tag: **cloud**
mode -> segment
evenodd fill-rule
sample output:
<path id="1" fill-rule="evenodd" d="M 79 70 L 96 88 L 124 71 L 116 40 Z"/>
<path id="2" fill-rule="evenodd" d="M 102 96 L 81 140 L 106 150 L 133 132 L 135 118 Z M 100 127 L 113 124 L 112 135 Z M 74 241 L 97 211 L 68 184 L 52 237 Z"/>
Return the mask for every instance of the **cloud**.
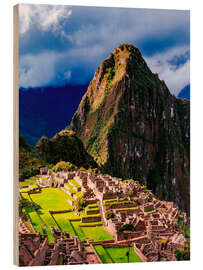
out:
<path id="1" fill-rule="evenodd" d="M 139 47 L 145 45 L 145 42 L 153 40 L 158 40 L 161 46 L 159 46 L 159 50 L 164 49 L 168 45 L 162 41 L 166 40 L 174 44 L 188 42 L 189 38 L 189 11 L 167 10 L 141 9 L 118 8 L 72 7 L 72 16 L 70 22 L 76 25 L 71 33 L 70 30 L 67 36 L 75 46 L 86 46 L 96 42 L 102 44 L 107 48 L 110 45 L 116 46 L 123 42 L 132 42 Z M 157 48 L 151 48 L 152 52 Z"/>
<path id="2" fill-rule="evenodd" d="M 112 51 L 116 47 L 123 43 L 131 43 L 139 48 L 153 72 L 159 73 L 160 78 L 165 80 L 172 93 L 177 93 L 189 80 L 189 53 L 190 33 L 189 28 L 190 20 L 189 11 L 173 10 L 140 9 L 118 8 L 103 8 L 93 7 L 37 5 L 20 5 L 20 80 L 20 85 L 26 87 L 27 85 L 34 86 L 38 86 L 50 84 L 60 84 L 68 81 L 71 83 L 86 83 L 91 80 L 96 69 L 100 64 Z"/>
<path id="3" fill-rule="evenodd" d="M 179 46 L 181 47 L 176 47 L 169 50 L 163 53 L 156 54 L 151 57 L 145 57 L 145 59 L 150 68 L 154 73 L 158 73 L 160 79 L 164 80 L 171 92 L 173 94 L 177 95 L 182 88 L 183 88 L 190 83 L 190 71 L 189 46 Z M 175 59 L 176 61 L 173 60 Z"/>
<path id="4" fill-rule="evenodd" d="M 30 87 L 35 87 L 45 85 L 49 83 L 53 78 L 55 75 L 55 62 L 58 57 L 59 57 L 56 53 L 52 52 L 47 52 L 45 53 L 40 53 L 37 57 L 33 55 L 26 55 L 20 58 L 19 80 L 19 85 L 25 87 L 25 88 Z"/>
<path id="5" fill-rule="evenodd" d="M 111 51 L 107 52 L 101 45 L 93 45 L 87 48 L 76 48 L 61 52 L 61 53 L 52 51 L 48 52 L 40 53 L 36 55 L 28 54 L 21 57 L 20 60 L 19 85 L 25 87 L 34 87 L 46 85 L 52 85 L 63 84 L 69 82 L 77 84 L 86 83 L 91 80 L 96 69 L 104 59 L 108 56 Z M 184 56 L 189 54 L 189 46 L 179 46 L 162 53 L 156 54 L 151 57 L 144 57 L 152 72 L 159 74 L 159 78 L 165 81 L 171 93 L 177 95 L 182 88 L 189 84 L 190 78 L 190 62 L 189 58 Z M 176 59 L 182 59 L 179 61 Z"/>
<path id="6" fill-rule="evenodd" d="M 98 45 L 94 45 L 90 47 L 82 49 L 76 48 L 61 52 L 49 51 L 33 55 L 34 54 L 27 54 L 20 57 L 20 61 L 19 80 L 19 85 L 25 88 L 30 87 L 35 87 L 47 85 L 52 85 L 63 84 L 69 82 L 78 84 L 83 83 L 87 83 L 92 77 L 95 70 L 100 63 L 108 54 L 106 56 L 104 48 Z M 96 57 L 98 61 L 94 61 Z"/>
<path id="7" fill-rule="evenodd" d="M 72 12 L 70 8 L 65 6 L 60 6 L 54 5 L 56 6 L 44 5 L 32 5 L 20 4 L 19 13 L 19 31 L 21 35 L 26 33 L 26 32 L 30 30 L 30 28 L 35 27 L 42 31 L 51 31 L 56 33 L 57 31 L 62 30 L 62 23 L 70 16 Z"/>

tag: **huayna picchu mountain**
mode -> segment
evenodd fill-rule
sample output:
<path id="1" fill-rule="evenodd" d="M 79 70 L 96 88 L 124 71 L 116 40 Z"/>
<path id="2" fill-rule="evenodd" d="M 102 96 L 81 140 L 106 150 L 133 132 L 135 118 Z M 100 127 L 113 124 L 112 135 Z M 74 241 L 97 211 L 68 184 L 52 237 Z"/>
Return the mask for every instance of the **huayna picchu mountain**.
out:
<path id="1" fill-rule="evenodd" d="M 170 93 L 164 81 L 160 80 L 157 74 L 153 74 L 142 57 L 139 49 L 129 44 L 123 44 L 116 48 L 113 52 L 100 66 L 96 71 L 94 77 L 89 86 L 71 122 L 71 127 L 77 134 L 83 142 L 87 150 L 102 167 L 104 171 L 114 176 L 126 178 L 133 178 L 148 186 L 162 200 L 174 201 L 180 208 L 186 210 L 189 214 L 190 196 L 190 175 L 189 171 L 190 167 L 189 163 L 190 149 L 190 104 L 188 100 L 177 98 Z"/>

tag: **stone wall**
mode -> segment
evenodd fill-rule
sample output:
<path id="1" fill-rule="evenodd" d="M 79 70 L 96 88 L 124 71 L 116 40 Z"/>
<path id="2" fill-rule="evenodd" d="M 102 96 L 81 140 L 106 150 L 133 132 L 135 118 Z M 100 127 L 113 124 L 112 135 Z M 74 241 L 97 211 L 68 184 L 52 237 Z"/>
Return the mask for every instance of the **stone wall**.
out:
<path id="1" fill-rule="evenodd" d="M 100 212 L 99 209 L 95 209 L 97 210 L 86 210 L 86 214 L 89 215 L 98 214 Z"/>
<path id="2" fill-rule="evenodd" d="M 134 238 L 140 237 L 146 235 L 145 231 L 139 232 L 135 232 L 125 231 L 121 233 L 117 233 L 117 239 L 118 241 L 131 239 Z"/>
<path id="3" fill-rule="evenodd" d="M 84 223 L 93 222 L 97 222 L 101 221 L 101 217 L 100 216 L 96 216 L 94 217 L 82 217 L 82 222 Z"/>
<path id="4" fill-rule="evenodd" d="M 72 212 L 72 209 L 67 209 L 69 210 L 63 210 L 55 211 L 49 210 L 49 212 L 51 215 L 54 214 L 58 214 L 65 213 Z"/>
<path id="5" fill-rule="evenodd" d="M 54 248 L 54 252 L 53 250 L 52 255 L 50 259 L 49 265 L 56 265 L 59 257 L 59 250 L 58 246 L 55 246 Z"/>
<path id="6" fill-rule="evenodd" d="M 134 250 L 135 252 L 140 258 L 143 262 L 147 262 L 147 259 L 144 255 L 140 250 L 140 249 L 137 248 L 135 244 L 133 244 Z"/>
<path id="7" fill-rule="evenodd" d="M 43 265 L 46 253 L 48 249 L 48 238 L 45 238 L 44 242 L 41 244 L 39 250 L 38 248 L 34 254 L 35 257 L 33 259 L 29 264 L 28 266 L 36 266 Z"/>
<path id="8" fill-rule="evenodd" d="M 96 227 L 103 226 L 103 224 L 93 224 L 87 225 L 85 224 L 81 225 L 83 224 L 79 225 L 79 227 L 84 227 L 85 228 L 92 227 Z"/>

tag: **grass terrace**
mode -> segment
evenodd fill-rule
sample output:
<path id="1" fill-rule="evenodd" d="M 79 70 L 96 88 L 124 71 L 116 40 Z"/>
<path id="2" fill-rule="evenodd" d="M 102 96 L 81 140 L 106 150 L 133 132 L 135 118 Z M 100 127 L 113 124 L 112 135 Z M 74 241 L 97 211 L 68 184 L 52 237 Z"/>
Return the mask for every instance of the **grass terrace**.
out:
<path id="1" fill-rule="evenodd" d="M 98 226 L 92 227 L 92 225 L 101 225 L 101 222 L 93 223 L 86 223 L 85 222 L 85 227 L 81 227 L 80 225 L 84 225 L 84 223 L 83 223 L 79 221 L 74 221 L 72 222 L 71 222 L 73 229 L 75 233 L 79 238 L 82 241 L 87 239 L 90 241 L 100 241 L 109 240 L 113 240 L 113 237 L 107 232 L 103 226 Z M 89 224 L 89 228 L 88 226 Z"/>
<path id="2" fill-rule="evenodd" d="M 41 208 L 37 211 L 28 207 L 24 207 L 25 210 L 30 219 L 31 222 L 35 230 L 40 232 L 40 234 L 47 234 L 49 242 L 53 242 L 54 240 L 53 236 L 50 229 L 52 227 L 54 227 L 60 230 L 61 229 L 60 227 L 54 218 L 49 212 L 49 210 L 56 211 L 60 211 L 72 209 L 72 206 L 68 204 L 67 200 L 68 196 L 66 193 L 57 188 L 43 188 L 41 193 L 34 194 L 22 193 L 21 194 L 22 197 L 29 200 L 34 202 L 40 206 Z M 43 232 L 43 229 L 45 229 L 45 232 Z M 67 218 L 67 222 L 68 224 L 68 220 Z"/>
<path id="3" fill-rule="evenodd" d="M 82 198 L 83 196 L 81 192 L 76 192 L 75 195 L 76 196 L 79 198 Z"/>
<path id="4" fill-rule="evenodd" d="M 123 248 L 105 248 L 105 250 L 109 255 L 114 263 L 119 263 L 136 262 L 142 262 L 142 261 L 138 255 L 134 252 L 134 248 L 133 247 L 127 248 L 129 247 L 125 247 Z M 126 254 L 128 251 L 129 253 L 129 261 Z"/>
<path id="5" fill-rule="evenodd" d="M 82 229 L 85 235 L 85 238 L 88 238 L 90 242 L 91 240 L 94 241 L 100 241 L 109 240 L 113 240 L 113 237 L 107 232 L 103 226 L 99 226 L 95 227 L 82 227 Z"/>
<path id="6" fill-rule="evenodd" d="M 102 245 L 95 245 L 94 248 L 100 258 L 103 263 L 113 263 L 112 259 L 111 258 L 107 252 L 105 250 Z"/>
<path id="7" fill-rule="evenodd" d="M 70 235 L 74 236 L 76 235 L 72 226 L 72 225 L 70 221 L 70 219 L 80 219 L 80 217 L 74 214 L 76 213 L 73 212 L 67 212 L 69 213 L 64 213 L 56 214 L 52 215 L 55 220 L 55 221 L 57 224 L 57 225 L 61 231 L 65 231 L 69 233 L 70 233 Z"/>
<path id="8" fill-rule="evenodd" d="M 65 210 L 72 209 L 72 207 L 69 203 L 68 205 L 67 199 L 71 196 L 69 196 L 64 192 L 57 188 L 42 188 L 42 192 L 41 193 L 33 194 L 30 195 L 31 199 L 36 203 L 41 206 L 42 209 L 49 210 L 57 211 L 60 210 Z"/>
<path id="9" fill-rule="evenodd" d="M 115 248 L 105 248 L 101 245 L 95 245 L 94 247 L 98 255 L 104 264 L 105 263 L 118 263 L 137 262 L 142 262 L 142 261 L 139 257 L 134 251 L 133 247 Z M 127 256 L 127 252 L 129 252 L 129 257 Z"/>
<path id="10" fill-rule="evenodd" d="M 67 183 L 63 185 L 65 186 L 64 187 L 69 190 L 69 192 L 74 194 L 75 193 L 77 192 L 73 189 L 73 186 Z"/>
<path id="11" fill-rule="evenodd" d="M 100 216 L 100 213 L 92 215 L 86 215 L 85 209 L 90 210 L 98 209 L 97 204 L 92 204 L 88 205 L 84 210 L 79 212 L 79 215 L 72 211 L 66 213 L 62 213 L 50 214 L 49 210 L 53 211 L 57 211 L 72 210 L 72 206 L 68 204 L 67 199 L 69 198 L 73 200 L 72 198 L 58 188 L 42 188 L 42 192 L 34 194 L 20 193 L 23 198 L 35 203 L 39 205 L 41 208 L 37 210 L 32 209 L 26 206 L 24 208 L 35 230 L 40 232 L 40 234 L 47 234 L 49 242 L 53 242 L 54 240 L 53 236 L 50 229 L 52 227 L 56 228 L 62 231 L 65 231 L 69 233 L 73 236 L 77 235 L 80 240 L 98 241 L 107 240 L 112 240 L 113 238 L 104 228 L 101 221 L 99 222 L 82 223 L 81 218 L 84 217 L 96 217 Z"/>
<path id="12" fill-rule="evenodd" d="M 33 189 L 39 187 L 35 184 L 31 184 L 33 185 L 29 185 L 28 187 L 24 187 L 20 189 L 20 192 L 27 192 Z"/>
<path id="13" fill-rule="evenodd" d="M 68 181 L 73 184 L 75 187 L 80 188 L 81 187 L 80 184 L 75 180 L 73 179 Z"/>

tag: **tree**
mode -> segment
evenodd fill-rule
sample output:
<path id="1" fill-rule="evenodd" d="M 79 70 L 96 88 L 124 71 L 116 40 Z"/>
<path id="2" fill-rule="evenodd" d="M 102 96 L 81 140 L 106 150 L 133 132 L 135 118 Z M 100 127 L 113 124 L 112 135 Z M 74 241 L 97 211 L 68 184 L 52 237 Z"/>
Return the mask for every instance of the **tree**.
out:
<path id="1" fill-rule="evenodd" d="M 127 259 L 129 264 L 130 251 L 130 245 L 128 245 L 128 251 L 126 253 Z"/>
<path id="2" fill-rule="evenodd" d="M 133 224 L 125 224 L 121 227 L 120 232 L 128 230 L 130 231 L 134 231 L 134 227 Z"/>
<path id="3" fill-rule="evenodd" d="M 49 152 L 50 148 L 49 141 L 47 137 L 43 136 L 42 136 L 38 142 L 37 141 L 36 147 L 39 152 L 39 154 L 40 158 L 41 158 L 45 161 L 47 162 L 48 160 L 48 156 L 47 156 Z"/>
<path id="4" fill-rule="evenodd" d="M 68 171 L 77 170 L 78 168 L 77 166 L 69 162 L 61 161 L 57 163 L 52 169 L 52 170 L 56 172 L 63 171 Z"/>
<path id="5" fill-rule="evenodd" d="M 75 201 L 74 206 L 75 211 L 78 212 L 84 209 L 87 205 L 87 201 L 82 197 L 83 198 L 79 198 Z"/>
<path id="6" fill-rule="evenodd" d="M 113 218 L 114 218 L 115 215 L 112 210 L 107 211 L 105 212 L 105 216 L 107 220 Z"/>

